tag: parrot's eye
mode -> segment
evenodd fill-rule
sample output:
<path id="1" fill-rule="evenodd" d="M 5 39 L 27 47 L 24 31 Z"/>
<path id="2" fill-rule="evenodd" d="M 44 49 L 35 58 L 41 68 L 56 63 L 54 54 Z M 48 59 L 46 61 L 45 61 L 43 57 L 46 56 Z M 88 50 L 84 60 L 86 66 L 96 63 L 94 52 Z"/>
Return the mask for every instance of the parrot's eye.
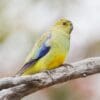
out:
<path id="1" fill-rule="evenodd" d="M 61 23 L 65 26 L 67 23 L 65 22 Z"/>

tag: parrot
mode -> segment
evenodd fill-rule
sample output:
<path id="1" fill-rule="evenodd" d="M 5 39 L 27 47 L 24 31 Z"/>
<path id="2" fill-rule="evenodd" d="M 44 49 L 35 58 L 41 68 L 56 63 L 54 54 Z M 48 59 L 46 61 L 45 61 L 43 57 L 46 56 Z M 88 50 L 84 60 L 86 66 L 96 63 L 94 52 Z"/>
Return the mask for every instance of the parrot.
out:
<path id="1" fill-rule="evenodd" d="M 72 22 L 66 19 L 67 18 L 62 18 L 58 20 L 57 20 L 54 25 L 53 24 L 51 28 L 50 28 L 48 32 L 42 34 L 40 38 L 37 40 L 32 49 L 32 50 L 27 57 L 23 65 L 19 71 L 18 71 L 17 75 L 23 76 L 26 75 L 30 75 L 44 71 L 54 69 L 58 67 L 60 67 L 60 65 L 62 65 L 65 60 L 65 58 L 68 58 L 68 55 L 70 47 L 70 39 L 71 33 L 73 29 L 73 27 Z"/>

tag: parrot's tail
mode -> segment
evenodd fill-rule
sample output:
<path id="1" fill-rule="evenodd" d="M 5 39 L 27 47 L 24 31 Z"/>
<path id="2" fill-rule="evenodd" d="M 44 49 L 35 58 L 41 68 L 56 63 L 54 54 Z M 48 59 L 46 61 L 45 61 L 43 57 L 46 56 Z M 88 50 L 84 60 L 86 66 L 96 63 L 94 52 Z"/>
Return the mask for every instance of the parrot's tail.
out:
<path id="1" fill-rule="evenodd" d="M 17 76 L 21 76 L 25 71 L 26 70 L 30 67 L 34 65 L 36 63 L 38 59 L 31 59 L 28 63 L 24 64 L 24 66 L 14 75 Z"/>

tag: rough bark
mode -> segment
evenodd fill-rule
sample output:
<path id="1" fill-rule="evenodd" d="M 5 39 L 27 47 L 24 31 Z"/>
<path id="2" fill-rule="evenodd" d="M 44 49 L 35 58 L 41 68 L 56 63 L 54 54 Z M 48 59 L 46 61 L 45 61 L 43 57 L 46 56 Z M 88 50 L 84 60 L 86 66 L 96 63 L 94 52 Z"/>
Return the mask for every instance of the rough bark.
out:
<path id="1" fill-rule="evenodd" d="M 29 94 L 37 91 L 44 88 L 60 83 L 68 81 L 73 79 L 85 77 L 89 75 L 96 74 L 96 73 L 100 73 L 100 57 L 96 57 L 94 58 L 90 58 L 70 64 L 73 66 L 70 66 L 66 64 L 65 64 L 58 68 L 45 72 L 38 73 L 34 75 L 24 76 L 13 77 L 1 78 L 0 81 L 0 100 L 19 100 L 23 97 L 28 95 Z"/>

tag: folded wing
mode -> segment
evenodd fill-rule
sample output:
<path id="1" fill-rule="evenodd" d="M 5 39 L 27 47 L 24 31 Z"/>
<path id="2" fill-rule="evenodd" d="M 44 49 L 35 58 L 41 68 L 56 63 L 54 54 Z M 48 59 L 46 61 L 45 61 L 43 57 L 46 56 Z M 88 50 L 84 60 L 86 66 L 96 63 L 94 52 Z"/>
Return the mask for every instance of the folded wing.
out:
<path id="1" fill-rule="evenodd" d="M 41 40 L 37 41 L 32 51 L 27 58 L 27 60 L 26 60 L 24 65 L 21 69 L 17 74 L 18 75 L 19 75 L 23 74 L 25 70 L 32 66 L 40 59 L 46 55 L 49 51 L 51 47 L 49 43 L 51 38 L 51 35 L 49 34 L 45 34 L 39 39 Z"/>

